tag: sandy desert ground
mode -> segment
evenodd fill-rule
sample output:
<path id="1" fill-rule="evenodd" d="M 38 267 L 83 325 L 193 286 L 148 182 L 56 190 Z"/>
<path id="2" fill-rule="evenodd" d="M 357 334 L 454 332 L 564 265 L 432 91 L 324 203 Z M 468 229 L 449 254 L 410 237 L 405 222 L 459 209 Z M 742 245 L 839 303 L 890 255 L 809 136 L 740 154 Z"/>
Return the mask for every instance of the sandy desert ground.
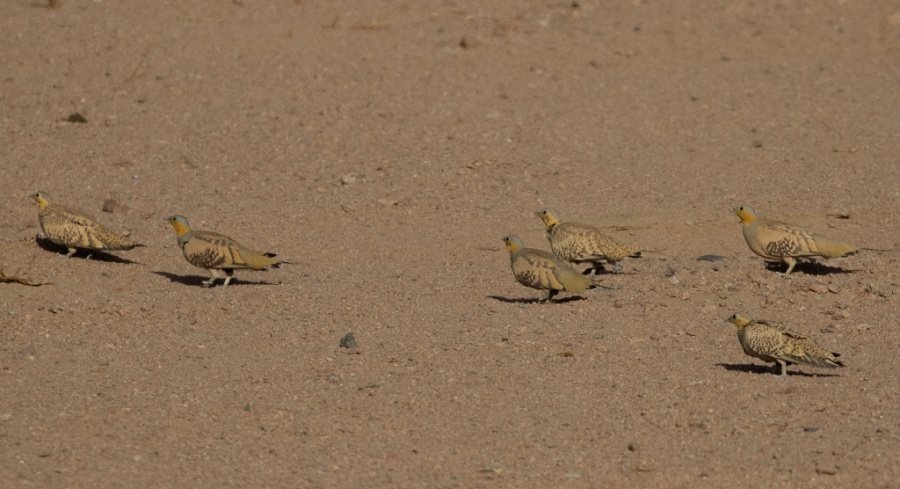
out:
<path id="1" fill-rule="evenodd" d="M 892 1 L 653 2 L 635 1 L 208 1 L 10 0 L 0 3 L 1 201 L 0 268 L 46 285 L 0 284 L 0 487 L 548 488 L 553 487 L 900 487 L 900 314 L 900 252 L 872 251 L 804 267 L 785 278 L 748 250 L 731 207 L 741 204 L 861 247 L 900 249 L 900 5 Z M 568 220 L 590 223 L 647 251 L 618 274 L 603 274 L 601 287 L 549 305 L 513 279 L 502 236 L 516 233 L 531 247 L 550 249 L 534 211 L 552 207 Z M 786 323 L 842 355 L 847 367 L 831 370 L 792 366 L 787 377 L 772 376 L 766 364 L 743 354 L 728 316 L 737 311 Z M 165 217 L 174 214 L 293 263 L 276 271 L 240 272 L 229 287 L 202 287 L 207 273 L 185 262 Z M 27 195 L 38 189 L 146 245 L 136 250 L 61 258 L 56 247 L 40 240 L 36 207 Z M 359 347 L 338 345 L 352 331 Z"/>

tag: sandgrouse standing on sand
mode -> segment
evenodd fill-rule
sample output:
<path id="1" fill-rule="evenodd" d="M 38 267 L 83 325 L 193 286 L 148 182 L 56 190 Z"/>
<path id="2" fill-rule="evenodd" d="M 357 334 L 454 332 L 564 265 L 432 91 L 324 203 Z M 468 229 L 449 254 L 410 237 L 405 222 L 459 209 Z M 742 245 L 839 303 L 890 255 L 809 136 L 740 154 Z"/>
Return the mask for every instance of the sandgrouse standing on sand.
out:
<path id="1" fill-rule="evenodd" d="M 132 241 L 126 237 L 112 232 L 97 222 L 87 214 L 52 203 L 50 195 L 42 191 L 36 191 L 29 196 L 38 204 L 38 216 L 44 234 L 52 242 L 66 247 L 68 252 L 64 257 L 70 257 L 79 249 L 110 251 L 111 250 L 129 250 L 143 245 Z"/>
<path id="2" fill-rule="evenodd" d="M 811 339 L 787 329 L 784 325 L 766 320 L 752 320 L 736 312 L 726 320 L 737 326 L 738 330 L 738 338 L 745 353 L 750 356 L 769 362 L 775 362 L 774 371 L 780 376 L 786 375 L 786 365 L 795 364 L 802 364 L 816 367 L 831 368 L 841 367 L 845 364 L 835 359 L 841 355 L 823 349 Z"/>
<path id="3" fill-rule="evenodd" d="M 546 227 L 546 235 L 552 250 L 558 257 L 577 264 L 590 263 L 591 267 L 584 272 L 588 274 L 592 271 L 599 273 L 604 270 L 602 264 L 606 262 L 614 265 L 616 271 L 621 271 L 620 261 L 625 258 L 642 256 L 637 246 L 624 244 L 613 238 L 602 233 L 598 228 L 587 225 L 569 222 L 561 222 L 557 213 L 552 210 L 542 210 L 534 213 L 543 221 Z"/>
<path id="4" fill-rule="evenodd" d="M 224 235 L 208 231 L 192 230 L 186 218 L 178 214 L 165 219 L 176 231 L 178 243 L 183 252 L 185 259 L 194 266 L 205 269 L 210 273 L 211 278 L 203 283 L 211 286 L 219 276 L 218 270 L 223 270 L 226 276 L 224 280 L 223 287 L 227 286 L 231 280 L 235 269 L 264 270 L 268 268 L 277 268 L 283 263 L 274 259 L 275 254 L 255 251 L 239 244 L 231 238 Z"/>
<path id="5" fill-rule="evenodd" d="M 546 290 L 548 294 L 546 300 L 550 302 L 559 291 L 565 291 L 577 294 L 595 286 L 591 279 L 581 274 L 572 266 L 551 253 L 543 250 L 525 248 L 521 239 L 513 235 L 502 238 L 510 254 L 511 267 L 517 281 L 523 285 L 540 290 Z"/>
<path id="6" fill-rule="evenodd" d="M 771 219 L 759 218 L 751 207 L 744 205 L 731 209 L 741 220 L 743 225 L 743 234 L 747 243 L 752 251 L 766 260 L 772 262 L 783 262 L 789 266 L 783 275 L 789 275 L 798 262 L 807 261 L 817 257 L 828 258 L 843 257 L 857 253 L 859 249 L 855 246 L 830 240 L 826 238 L 808 231 L 802 227 Z"/>

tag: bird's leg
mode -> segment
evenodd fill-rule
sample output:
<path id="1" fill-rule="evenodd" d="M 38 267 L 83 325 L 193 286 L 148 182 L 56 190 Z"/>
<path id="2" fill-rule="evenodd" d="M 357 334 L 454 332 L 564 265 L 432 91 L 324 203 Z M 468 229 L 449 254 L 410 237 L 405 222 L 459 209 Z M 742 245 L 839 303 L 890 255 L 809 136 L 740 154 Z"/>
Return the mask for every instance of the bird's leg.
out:
<path id="1" fill-rule="evenodd" d="M 785 362 L 781 360 L 777 360 L 773 370 L 773 373 L 777 372 L 776 375 L 780 377 L 782 377 L 786 375 L 786 364 Z"/>
<path id="2" fill-rule="evenodd" d="M 69 258 L 70 257 L 76 253 L 77 249 L 72 247 L 67 247 L 68 253 L 64 255 L 65 258 Z"/>
<path id="3" fill-rule="evenodd" d="M 231 269 L 226 269 L 225 271 L 226 277 L 223 284 L 223 288 L 227 286 L 230 282 L 233 276 L 233 272 L 235 272 Z"/>
<path id="4" fill-rule="evenodd" d="M 214 269 L 208 269 L 209 274 L 210 272 L 211 278 L 205 281 L 203 281 L 203 284 L 207 286 L 212 286 L 214 282 L 219 276 L 218 271 Z"/>
<path id="5" fill-rule="evenodd" d="M 784 276 L 788 276 L 792 271 L 796 265 L 797 264 L 797 260 L 795 258 L 791 257 L 784 257 L 783 260 L 788 266 L 787 270 L 784 272 Z"/>
<path id="6" fill-rule="evenodd" d="M 554 290 L 548 290 L 548 296 L 546 300 L 546 302 L 551 302 L 553 301 L 553 297 L 560 291 Z"/>

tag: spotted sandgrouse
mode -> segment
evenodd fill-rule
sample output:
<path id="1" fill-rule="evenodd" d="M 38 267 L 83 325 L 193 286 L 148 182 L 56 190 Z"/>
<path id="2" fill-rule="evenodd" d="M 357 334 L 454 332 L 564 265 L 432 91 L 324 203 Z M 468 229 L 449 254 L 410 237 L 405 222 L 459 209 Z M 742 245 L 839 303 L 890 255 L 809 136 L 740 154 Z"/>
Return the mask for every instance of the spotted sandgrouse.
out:
<path id="1" fill-rule="evenodd" d="M 811 339 L 787 329 L 784 325 L 775 322 L 763 320 L 752 320 L 736 312 L 726 320 L 737 326 L 738 330 L 738 338 L 745 353 L 750 356 L 769 362 L 775 362 L 774 371 L 780 376 L 786 375 L 786 365 L 795 364 L 802 364 L 816 367 L 831 368 L 842 367 L 843 363 L 837 360 L 838 353 L 830 352 L 822 348 Z"/>
<path id="2" fill-rule="evenodd" d="M 132 241 L 127 237 L 112 232 L 85 213 L 53 203 L 49 194 L 42 191 L 36 191 L 29 196 L 38 204 L 38 216 L 44 234 L 52 242 L 66 247 L 68 252 L 64 257 L 70 257 L 79 249 L 111 251 L 109 250 L 129 250 L 143 245 Z"/>
<path id="3" fill-rule="evenodd" d="M 223 287 L 227 286 L 231 280 L 235 269 L 264 270 L 268 268 L 278 268 L 283 262 L 274 259 L 275 254 L 255 251 L 238 243 L 231 238 L 224 235 L 208 231 L 192 230 L 185 216 L 175 215 L 165 219 L 176 231 L 178 243 L 183 252 L 185 259 L 194 266 L 205 269 L 210 273 L 211 278 L 203 283 L 211 286 L 219 276 L 218 270 L 223 270 L 226 276 L 224 280 Z"/>
<path id="4" fill-rule="evenodd" d="M 604 262 L 614 265 L 616 271 L 621 271 L 620 261 L 625 258 L 632 257 L 636 258 L 641 256 L 639 248 L 635 246 L 624 244 L 613 238 L 603 233 L 597 227 L 571 222 L 562 222 L 555 211 L 547 209 L 535 212 L 536 216 L 542 220 L 546 227 L 546 236 L 554 253 L 564 260 L 578 264 L 590 262 L 591 266 L 584 273 L 602 272 Z"/>
<path id="5" fill-rule="evenodd" d="M 511 267 L 517 281 L 523 285 L 539 290 L 546 290 L 548 294 L 546 300 L 550 302 L 559 291 L 578 293 L 595 286 L 589 278 L 579 273 L 575 268 L 551 253 L 543 250 L 525 248 L 521 239 L 511 235 L 503 238 L 510 255 Z"/>
<path id="6" fill-rule="evenodd" d="M 789 266 L 783 275 L 789 275 L 798 262 L 807 261 L 817 257 L 828 258 L 842 257 L 858 253 L 858 248 L 853 245 L 837 242 L 810 232 L 799 226 L 771 219 L 759 218 L 753 209 L 745 204 L 731 209 L 741 220 L 743 227 L 743 234 L 746 241 L 752 251 L 766 260 L 772 262 L 783 262 Z"/>

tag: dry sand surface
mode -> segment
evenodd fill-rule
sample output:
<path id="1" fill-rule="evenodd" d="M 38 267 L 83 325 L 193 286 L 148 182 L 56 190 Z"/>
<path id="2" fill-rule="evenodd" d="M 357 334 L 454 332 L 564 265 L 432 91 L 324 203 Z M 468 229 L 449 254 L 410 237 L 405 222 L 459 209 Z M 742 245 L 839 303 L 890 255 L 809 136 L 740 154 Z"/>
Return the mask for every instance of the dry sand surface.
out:
<path id="1" fill-rule="evenodd" d="M 900 252 L 872 251 L 800 268 L 787 278 L 748 250 L 731 207 L 740 204 L 865 248 L 900 249 L 900 6 L 894 1 L 661 2 L 647 1 L 213 1 L 7 0 L 0 2 L 0 150 L 2 154 L 0 267 L 49 286 L 0 285 L 0 487 L 550 488 L 555 487 L 900 487 L 900 316 Z M 516 233 L 531 247 L 550 249 L 534 210 L 555 208 L 564 219 L 589 223 L 648 251 L 617 274 L 602 274 L 600 287 L 549 305 L 513 279 L 502 236 Z M 847 366 L 833 371 L 793 365 L 782 379 L 742 351 L 727 317 L 734 312 L 785 322 L 841 355 Z M 165 217 L 174 214 L 293 263 L 267 272 L 239 271 L 229 287 L 202 287 L 208 273 L 185 262 Z M 36 207 L 27 195 L 38 189 L 147 245 L 141 249 L 65 259 L 41 239 Z M 359 347 L 338 346 L 351 331 Z"/>

